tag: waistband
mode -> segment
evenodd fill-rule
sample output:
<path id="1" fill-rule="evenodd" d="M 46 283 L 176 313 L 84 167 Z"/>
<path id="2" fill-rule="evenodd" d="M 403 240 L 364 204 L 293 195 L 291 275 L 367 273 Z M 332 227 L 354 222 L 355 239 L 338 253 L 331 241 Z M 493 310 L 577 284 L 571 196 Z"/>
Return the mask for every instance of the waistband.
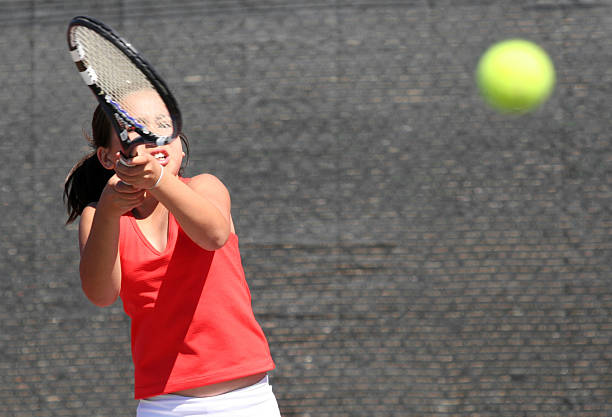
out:
<path id="1" fill-rule="evenodd" d="M 267 374 L 262 380 L 250 386 L 215 396 L 209 397 L 189 397 L 172 394 L 166 394 L 140 400 L 138 407 L 138 416 L 159 416 L 163 415 L 180 416 L 192 415 L 193 411 L 212 415 L 226 413 L 243 409 L 247 409 L 266 401 L 274 397 Z"/>

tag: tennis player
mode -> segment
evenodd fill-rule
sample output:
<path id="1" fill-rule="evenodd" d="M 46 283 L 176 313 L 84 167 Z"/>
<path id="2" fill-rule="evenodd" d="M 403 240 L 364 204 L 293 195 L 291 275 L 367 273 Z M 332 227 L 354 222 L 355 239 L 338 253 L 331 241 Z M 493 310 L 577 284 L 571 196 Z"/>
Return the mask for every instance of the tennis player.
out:
<path id="1" fill-rule="evenodd" d="M 131 319 L 131 343 L 135 374 L 135 398 L 140 400 L 136 417 L 176 416 L 253 417 L 281 416 L 269 380 L 267 372 L 274 368 L 266 337 L 254 317 L 230 209 L 230 196 L 225 186 L 213 175 L 203 174 L 188 178 L 182 176 L 182 163 L 188 146 L 184 136 L 164 146 L 140 145 L 126 165 L 119 161 L 121 145 L 104 112 L 98 107 L 93 114 L 91 135 L 88 139 L 94 150 L 73 167 L 65 182 L 64 195 L 70 223 L 79 217 L 80 273 L 82 288 L 88 299 L 97 306 L 108 306 L 121 297 L 125 311 Z"/>

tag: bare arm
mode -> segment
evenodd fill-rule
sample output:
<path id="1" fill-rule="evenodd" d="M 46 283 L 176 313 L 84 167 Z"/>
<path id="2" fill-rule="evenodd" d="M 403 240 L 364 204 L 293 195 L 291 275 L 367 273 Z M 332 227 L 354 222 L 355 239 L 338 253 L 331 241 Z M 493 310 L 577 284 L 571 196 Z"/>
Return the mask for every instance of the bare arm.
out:
<path id="1" fill-rule="evenodd" d="M 79 269 L 82 288 L 88 299 L 97 306 L 107 306 L 115 302 L 119 295 L 121 287 L 121 272 L 118 245 L 119 237 L 119 223 L 121 214 L 138 205 L 142 202 L 144 193 L 118 181 L 117 177 L 113 176 L 105 188 L 98 204 L 86 207 L 81 215 L 79 226 L 79 242 L 81 257 Z"/>
<path id="2" fill-rule="evenodd" d="M 217 250 L 225 244 L 232 230 L 231 219 L 231 204 L 229 194 L 226 188 L 216 177 L 206 174 L 193 177 L 189 184 L 185 184 L 176 176 L 164 176 L 156 188 L 148 191 L 172 213 L 188 236 L 201 247 L 207 250 Z"/>
<path id="3" fill-rule="evenodd" d="M 229 194 L 225 186 L 214 176 L 207 174 L 197 175 L 187 185 L 177 177 L 169 172 L 161 177 L 162 167 L 149 153 L 144 152 L 130 159 L 130 167 L 117 162 L 115 169 L 119 178 L 137 188 L 144 189 L 171 212 L 187 235 L 197 244 L 207 250 L 216 250 L 224 245 L 232 231 L 231 210 L 231 204 Z"/>

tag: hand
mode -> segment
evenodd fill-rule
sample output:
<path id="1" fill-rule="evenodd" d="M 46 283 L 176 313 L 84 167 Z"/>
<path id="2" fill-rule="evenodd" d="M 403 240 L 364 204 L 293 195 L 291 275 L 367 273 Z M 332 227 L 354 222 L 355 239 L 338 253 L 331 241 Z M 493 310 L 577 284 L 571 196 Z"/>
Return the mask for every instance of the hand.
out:
<path id="1" fill-rule="evenodd" d="M 115 169 L 116 175 L 125 183 L 129 184 L 136 188 L 145 190 L 153 188 L 156 184 L 162 173 L 162 167 L 156 159 L 145 151 L 143 154 L 138 153 L 134 156 L 125 160 L 121 160 L 121 156 L 118 152 L 116 156 Z"/>
<path id="2" fill-rule="evenodd" d="M 145 198 L 145 190 L 143 190 L 127 184 L 116 175 L 113 175 L 108 181 L 101 195 L 98 205 L 98 210 L 103 210 L 118 216 L 120 216 L 129 211 L 141 205 Z"/>

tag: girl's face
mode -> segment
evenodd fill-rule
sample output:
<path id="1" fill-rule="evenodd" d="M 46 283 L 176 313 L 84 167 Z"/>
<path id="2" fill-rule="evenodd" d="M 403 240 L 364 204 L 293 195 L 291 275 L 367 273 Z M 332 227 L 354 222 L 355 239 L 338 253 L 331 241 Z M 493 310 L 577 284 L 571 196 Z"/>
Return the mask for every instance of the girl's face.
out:
<path id="1" fill-rule="evenodd" d="M 130 108 L 131 114 L 136 115 L 139 122 L 145 125 L 152 131 L 161 135 L 168 135 L 172 133 L 170 118 L 165 106 L 157 94 L 151 90 L 143 90 L 132 94 L 121 102 L 126 108 Z M 175 175 L 177 175 L 180 169 L 184 155 L 181 140 L 177 138 L 169 144 L 161 146 L 157 146 L 153 144 L 142 144 L 137 146 L 131 150 L 132 155 L 139 154 L 148 153 L 158 160 L 159 163 Z M 110 147 L 107 150 L 109 156 L 114 157 L 122 148 L 118 135 L 113 129 L 111 135 Z M 133 138 L 139 135 L 135 132 L 129 132 L 128 137 Z"/>
<path id="2" fill-rule="evenodd" d="M 177 138 L 170 143 L 162 146 L 157 146 L 154 144 L 140 144 L 131 150 L 132 155 L 136 154 L 141 155 L 147 153 L 153 156 L 165 169 L 170 170 L 174 175 L 178 175 L 181 167 L 184 154 L 181 140 Z M 115 155 L 123 150 L 117 133 L 113 129 L 111 140 L 111 145 L 108 150 L 109 155 L 113 156 Z"/>

